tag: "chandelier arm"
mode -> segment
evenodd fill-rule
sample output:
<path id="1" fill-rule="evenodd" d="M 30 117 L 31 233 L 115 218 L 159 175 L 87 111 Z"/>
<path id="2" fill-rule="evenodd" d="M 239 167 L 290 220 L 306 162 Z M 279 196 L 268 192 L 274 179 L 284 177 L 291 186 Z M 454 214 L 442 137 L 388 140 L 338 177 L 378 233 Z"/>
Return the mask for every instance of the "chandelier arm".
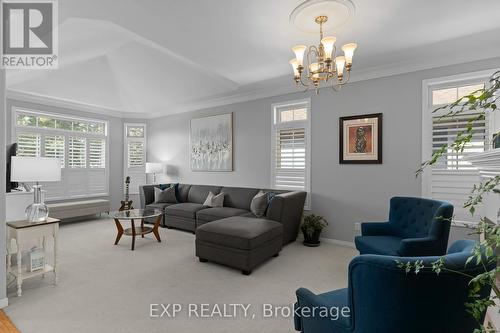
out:
<path id="1" fill-rule="evenodd" d="M 337 82 L 336 84 L 332 84 L 332 89 L 337 92 L 341 91 L 342 86 L 343 86 L 349 82 L 350 78 L 350 71 L 347 71 L 346 79 L 341 82 Z"/>
<path id="2" fill-rule="evenodd" d="M 302 79 L 302 75 L 301 74 L 299 82 L 305 87 L 307 87 L 308 90 L 310 86 L 310 84 L 305 84 Z"/>
<path id="3" fill-rule="evenodd" d="M 347 76 L 346 80 L 344 80 L 343 84 L 344 84 L 348 83 L 350 79 L 351 71 L 349 71 L 351 70 L 347 71 L 347 75 L 345 76 Z"/>
<path id="4" fill-rule="evenodd" d="M 319 52 L 315 45 L 311 45 L 307 51 L 307 72 L 309 77 L 310 71 L 311 59 L 311 55 L 314 54 L 316 58 L 318 58 Z"/>

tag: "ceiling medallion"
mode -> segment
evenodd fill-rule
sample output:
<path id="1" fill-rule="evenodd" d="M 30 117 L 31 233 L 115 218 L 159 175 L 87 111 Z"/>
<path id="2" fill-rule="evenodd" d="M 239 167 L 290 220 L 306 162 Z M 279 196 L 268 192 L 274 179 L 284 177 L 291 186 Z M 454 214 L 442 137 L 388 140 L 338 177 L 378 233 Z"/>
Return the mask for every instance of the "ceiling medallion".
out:
<path id="1" fill-rule="evenodd" d="M 324 29 L 330 30 L 346 23 L 354 14 L 354 4 L 349 0 L 308 0 L 303 3 L 293 10 L 290 16 L 290 22 L 302 30 L 307 32 L 311 32 L 311 20 L 318 30 L 319 25 L 320 42 L 318 46 L 295 45 L 292 49 L 296 57 L 290 61 L 294 74 L 294 80 L 297 85 L 301 85 L 307 87 L 306 91 L 310 88 L 314 88 L 318 94 L 320 88 L 331 85 L 334 90 L 338 91 L 349 81 L 352 65 L 353 53 L 357 47 L 357 43 L 348 43 L 340 47 L 344 55 L 337 55 L 336 37 L 330 36 L 324 37 Z M 309 20 L 305 17 L 308 16 Z"/>

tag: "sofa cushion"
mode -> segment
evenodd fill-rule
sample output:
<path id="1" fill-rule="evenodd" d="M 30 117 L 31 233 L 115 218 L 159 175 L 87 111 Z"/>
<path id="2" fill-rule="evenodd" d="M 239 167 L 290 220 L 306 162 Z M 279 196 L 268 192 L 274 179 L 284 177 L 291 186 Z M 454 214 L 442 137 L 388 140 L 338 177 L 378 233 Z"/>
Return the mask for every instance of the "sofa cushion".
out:
<path id="1" fill-rule="evenodd" d="M 377 254 L 399 256 L 398 251 L 401 245 L 401 238 L 393 236 L 357 236 L 355 239 L 356 248 L 359 250 L 361 254 Z"/>
<path id="2" fill-rule="evenodd" d="M 249 213 L 247 210 L 235 208 L 227 207 L 216 207 L 210 208 L 200 210 L 196 214 L 197 219 L 209 222 L 209 221 L 213 221 L 218 220 L 229 217 L 236 216 L 244 215 Z"/>
<path id="3" fill-rule="evenodd" d="M 265 219 L 250 218 L 237 216 L 238 217 L 231 217 L 207 223 L 197 228 L 196 233 L 197 240 L 208 243 L 224 246 L 231 248 L 246 250 L 251 250 L 256 248 L 267 242 L 279 237 L 283 234 L 283 227 L 281 223 Z"/>
<path id="4" fill-rule="evenodd" d="M 147 208 L 159 209 L 163 211 L 165 208 L 166 207 L 167 207 L 174 204 L 175 203 L 154 203 L 146 205 L 146 209 Z"/>
<path id="5" fill-rule="evenodd" d="M 177 200 L 180 202 L 187 202 L 188 200 L 188 195 L 191 185 L 187 184 L 178 184 L 177 189 Z"/>
<path id="6" fill-rule="evenodd" d="M 189 203 L 184 203 L 174 204 L 169 206 L 165 208 L 165 211 L 166 215 L 167 215 L 190 218 L 194 219 L 196 215 L 196 212 L 207 207 L 200 204 L 187 202 Z"/>
<path id="7" fill-rule="evenodd" d="M 232 187 L 224 187 L 219 191 L 225 194 L 224 206 L 248 210 L 250 210 L 250 204 L 253 198 L 259 191 L 259 189 L 246 188 Z"/>
<path id="8" fill-rule="evenodd" d="M 187 198 L 187 202 L 194 203 L 203 204 L 207 197 L 210 191 L 215 195 L 220 193 L 220 191 L 221 187 L 217 186 L 201 185 L 192 185 L 189 190 Z"/>

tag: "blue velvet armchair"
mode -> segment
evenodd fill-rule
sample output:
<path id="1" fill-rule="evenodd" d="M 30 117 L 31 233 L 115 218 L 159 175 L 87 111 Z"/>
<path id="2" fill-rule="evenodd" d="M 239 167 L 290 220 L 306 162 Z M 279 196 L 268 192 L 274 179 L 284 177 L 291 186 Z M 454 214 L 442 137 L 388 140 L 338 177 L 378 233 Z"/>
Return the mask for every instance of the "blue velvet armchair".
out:
<path id="1" fill-rule="evenodd" d="M 295 306 L 295 329 L 304 333 L 439 333 L 471 333 L 480 326 L 466 310 L 465 302 L 471 301 L 468 295 L 470 278 L 464 275 L 443 271 L 438 275 L 430 269 L 424 269 L 417 274 L 413 272 L 406 274 L 402 268 L 397 267 L 396 260 L 406 263 L 421 260 L 427 268 L 440 257 L 401 257 L 374 255 L 360 255 L 352 260 L 349 266 L 348 288 L 317 295 L 304 288 L 296 290 L 297 302 Z M 483 266 L 475 264 L 475 260 L 465 265 L 476 243 L 470 240 L 461 240 L 454 243 L 445 257 L 445 267 L 473 276 L 484 272 Z M 337 312 L 332 310 L 326 316 L 318 310 L 312 315 L 314 307 L 318 309 L 341 309 Z M 488 296 L 492 288 L 485 286 L 479 291 L 482 297 Z M 349 316 L 336 316 L 347 306 L 350 310 Z M 493 261 L 487 266 L 487 270 L 494 270 L 497 261 Z"/>
<path id="2" fill-rule="evenodd" d="M 361 254 L 374 254 L 398 256 L 425 256 L 442 255 L 446 254 L 451 221 L 453 214 L 453 206 L 446 202 L 428 199 L 408 197 L 393 197 L 390 201 L 389 223 L 362 223 L 361 228 L 362 235 L 355 238 L 356 247 Z"/>

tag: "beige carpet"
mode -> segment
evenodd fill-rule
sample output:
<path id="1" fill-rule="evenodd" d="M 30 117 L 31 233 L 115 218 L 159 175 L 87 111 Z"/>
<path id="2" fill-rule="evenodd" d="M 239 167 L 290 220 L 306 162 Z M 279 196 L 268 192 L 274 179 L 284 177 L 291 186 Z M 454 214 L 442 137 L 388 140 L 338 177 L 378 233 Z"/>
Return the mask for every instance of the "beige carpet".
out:
<path id="1" fill-rule="evenodd" d="M 348 263 L 356 253 L 353 249 L 323 243 L 319 248 L 308 248 L 297 242 L 286 246 L 278 257 L 272 259 L 256 269 L 250 276 L 244 276 L 237 270 L 211 263 L 199 263 L 194 254 L 194 235 L 176 230 L 161 229 L 162 243 L 156 243 L 149 234 L 145 239 L 137 239 L 135 252 L 130 250 L 130 238 L 124 236 L 118 246 L 113 245 L 116 233 L 114 223 L 109 218 L 90 221 L 60 225 L 60 265 L 59 286 L 53 287 L 53 275 L 27 280 L 23 285 L 23 297 L 15 297 L 15 283 L 8 288 L 9 306 L 4 310 L 22 333 L 135 332 L 177 332 L 276 332 L 293 332 L 293 317 L 262 318 L 262 305 L 266 303 L 290 307 L 295 300 L 294 291 L 304 285 L 317 293 L 346 287 Z M 251 304 L 249 313 L 256 316 L 231 318 L 189 318 L 187 309 L 188 303 L 231 304 Z M 150 318 L 150 303 L 179 303 L 184 309 L 174 318 Z"/>

